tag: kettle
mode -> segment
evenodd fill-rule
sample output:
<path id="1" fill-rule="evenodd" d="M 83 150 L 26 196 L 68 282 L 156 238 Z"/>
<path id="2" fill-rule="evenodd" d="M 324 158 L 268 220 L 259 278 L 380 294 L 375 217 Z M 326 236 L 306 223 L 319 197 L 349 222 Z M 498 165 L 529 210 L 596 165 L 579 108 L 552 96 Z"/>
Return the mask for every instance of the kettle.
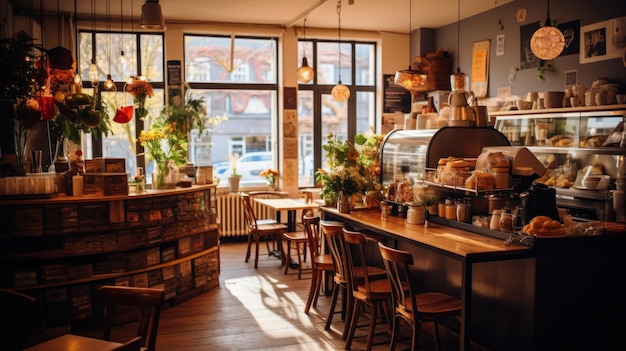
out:
<path id="1" fill-rule="evenodd" d="M 470 99 L 473 99 L 473 93 L 465 91 L 466 90 L 457 90 L 452 92 L 451 92 L 448 97 L 448 103 L 452 108 L 456 107 L 469 106 L 469 103 Z"/>

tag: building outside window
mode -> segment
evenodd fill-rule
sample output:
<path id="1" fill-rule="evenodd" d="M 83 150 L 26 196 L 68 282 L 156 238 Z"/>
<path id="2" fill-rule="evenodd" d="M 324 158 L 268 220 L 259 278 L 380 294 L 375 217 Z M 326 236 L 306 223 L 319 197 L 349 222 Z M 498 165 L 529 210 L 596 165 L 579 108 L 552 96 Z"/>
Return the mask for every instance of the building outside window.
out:
<path id="1" fill-rule="evenodd" d="M 211 141 L 202 145 L 197 144 L 191 154 L 205 154 L 210 153 L 214 176 L 220 177 L 220 183 L 225 184 L 231 172 L 228 158 L 236 152 L 239 156 L 237 170 L 242 176 L 240 184 L 244 186 L 264 185 L 266 181 L 259 175 L 264 169 L 276 167 L 278 156 L 277 132 L 278 118 L 277 105 L 278 87 L 277 56 L 277 38 L 200 35 L 184 34 L 184 73 L 186 86 L 194 97 L 201 97 L 205 99 L 208 117 L 226 117 L 227 119 L 211 130 Z M 196 158 L 194 163 L 205 162 Z"/>

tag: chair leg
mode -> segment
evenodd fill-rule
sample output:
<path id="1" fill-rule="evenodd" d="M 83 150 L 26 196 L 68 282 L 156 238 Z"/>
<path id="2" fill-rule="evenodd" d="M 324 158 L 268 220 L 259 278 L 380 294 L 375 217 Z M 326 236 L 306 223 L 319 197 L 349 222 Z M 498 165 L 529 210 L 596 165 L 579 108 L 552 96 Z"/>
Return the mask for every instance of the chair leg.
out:
<path id="1" fill-rule="evenodd" d="M 354 336 L 360 313 L 361 303 L 361 301 L 357 299 L 354 303 L 354 306 L 352 314 L 352 318 L 349 322 L 349 331 L 348 333 L 346 342 L 345 347 L 346 350 L 350 350 L 351 346 Z M 348 323 L 348 321 L 345 322 Z"/>
<path id="2" fill-rule="evenodd" d="M 325 330 L 329 330 L 335 311 L 336 305 L 338 298 L 340 286 L 339 284 L 335 284 L 332 294 L 332 298 L 330 307 L 327 319 L 325 326 Z"/>
<path id="3" fill-rule="evenodd" d="M 417 348 L 419 344 L 419 333 L 421 329 L 421 325 L 420 322 L 416 322 L 418 323 L 412 324 L 412 346 L 414 350 L 417 350 Z"/>
<path id="4" fill-rule="evenodd" d="M 342 287 L 342 306 L 343 310 L 342 313 L 344 318 L 342 319 L 345 321 L 343 335 L 342 333 L 342 338 L 344 341 L 347 337 L 349 330 L 350 324 L 353 314 L 354 299 L 350 289 L 346 287 Z"/>
<path id="5" fill-rule="evenodd" d="M 245 262 L 247 263 L 249 259 L 251 251 L 252 238 L 252 234 L 248 234 L 248 238 L 247 249 L 245 258 Z"/>
<path id="6" fill-rule="evenodd" d="M 439 324 L 436 319 L 435 321 L 434 319 L 434 333 L 436 348 L 437 351 L 440 351 L 441 349 L 439 331 Z"/>
<path id="7" fill-rule="evenodd" d="M 319 290 L 319 287 L 321 280 L 320 281 L 321 276 L 319 271 L 315 270 L 314 270 L 312 275 L 310 288 L 305 309 L 305 314 L 308 314 L 310 310 L 311 305 L 312 305 L 314 300 L 316 300 L 316 295 Z"/>
<path id="8" fill-rule="evenodd" d="M 376 303 L 375 302 L 372 306 L 371 316 L 370 321 L 369 333 L 367 339 L 366 349 L 367 351 L 371 351 L 372 346 L 376 329 L 378 314 L 378 308 L 380 308 L 380 305 Z"/>
<path id="9" fill-rule="evenodd" d="M 296 253 L 298 257 L 298 280 L 301 280 L 302 268 L 302 262 L 301 257 L 300 244 L 296 242 Z"/>
<path id="10" fill-rule="evenodd" d="M 395 351 L 399 329 L 400 327 L 398 317 L 394 317 L 392 323 L 392 333 L 391 337 L 389 350 L 391 351 Z M 413 337 L 411 350 L 417 350 L 415 342 L 415 340 Z"/>
<path id="11" fill-rule="evenodd" d="M 291 262 L 291 240 L 286 240 L 287 244 L 286 253 L 285 251 L 286 261 L 288 264 L 285 264 L 284 273 L 285 275 L 288 274 L 289 264 Z"/>
<path id="12" fill-rule="evenodd" d="M 258 268 L 258 264 L 259 248 L 259 242 L 260 238 L 258 237 L 256 238 L 255 239 L 255 259 L 254 268 Z"/>

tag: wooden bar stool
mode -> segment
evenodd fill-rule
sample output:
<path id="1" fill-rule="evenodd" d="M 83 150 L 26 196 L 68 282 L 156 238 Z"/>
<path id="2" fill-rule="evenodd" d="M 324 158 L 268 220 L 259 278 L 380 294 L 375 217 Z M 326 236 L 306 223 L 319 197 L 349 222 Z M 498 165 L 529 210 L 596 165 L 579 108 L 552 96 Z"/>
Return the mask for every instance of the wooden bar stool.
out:
<path id="1" fill-rule="evenodd" d="M 368 272 L 372 267 L 368 266 L 366 257 L 365 248 L 367 240 L 362 233 L 348 230 L 343 227 L 343 235 L 345 242 L 345 251 L 347 258 L 347 263 L 349 268 L 351 289 L 354 301 L 349 329 L 345 347 L 346 351 L 350 349 L 352 343 L 362 310 L 363 305 L 369 306 L 371 311 L 367 336 L 366 350 L 370 351 L 373 345 L 374 336 L 382 333 L 376 334 L 376 329 L 379 309 L 384 310 L 384 304 L 391 301 L 392 297 L 391 286 L 388 279 L 377 277 L 373 277 L 368 274 L 359 275 L 359 271 L 364 272 Z M 389 321 L 390 319 L 383 314 L 381 317 Z"/>
<path id="2" fill-rule="evenodd" d="M 413 264 L 413 258 L 411 253 L 390 248 L 379 242 L 379 247 L 392 289 L 393 311 L 393 324 L 390 350 L 395 350 L 397 340 L 402 319 L 408 324 L 412 331 L 412 343 L 411 350 L 417 350 L 419 333 L 421 323 L 430 321 L 434 322 L 436 349 L 441 350 L 438 321 L 444 319 L 455 319 L 461 315 L 461 301 L 447 294 L 437 292 L 415 293 L 409 269 Z M 404 290 L 408 287 L 408 293 Z"/>
<path id="3" fill-rule="evenodd" d="M 305 216 L 303 219 L 308 240 L 308 245 L 311 257 L 312 271 L 311 283 L 309 293 L 305 307 L 305 313 L 308 314 L 312 305 L 316 306 L 322 284 L 322 280 L 325 272 L 332 272 L 336 269 L 330 254 L 322 254 L 321 245 L 321 236 L 320 225 L 321 221 L 319 216 Z"/>

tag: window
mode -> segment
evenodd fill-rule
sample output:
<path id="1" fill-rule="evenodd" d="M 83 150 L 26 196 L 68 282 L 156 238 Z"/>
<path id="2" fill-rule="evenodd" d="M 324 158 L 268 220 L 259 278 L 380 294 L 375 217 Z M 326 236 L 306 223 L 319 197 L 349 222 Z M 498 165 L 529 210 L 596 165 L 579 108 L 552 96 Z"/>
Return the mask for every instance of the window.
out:
<path id="1" fill-rule="evenodd" d="M 136 129 L 149 128 L 152 122 L 160 113 L 164 105 L 164 61 L 163 34 L 79 31 L 79 53 L 78 58 L 79 70 L 84 86 L 93 91 L 89 76 L 89 68 L 93 57 L 98 70 L 98 99 L 102 99 L 111 120 L 111 133 L 107 136 L 92 136 L 88 134 L 82 138 L 85 157 L 90 158 L 97 156 L 126 159 L 126 170 L 128 174 L 136 174 L 138 166 L 144 165 L 143 151 L 136 141 Z M 154 87 L 154 97 L 147 99 L 146 104 L 149 114 L 144 120 L 133 117 L 130 123 L 122 124 L 113 121 L 117 109 L 122 106 L 133 105 L 132 97 L 123 89 L 128 77 L 143 75 Z M 110 74 L 115 83 L 115 87 L 112 91 L 103 89 L 103 83 Z M 148 164 L 145 170 L 147 175 L 152 172 L 153 165 Z"/>
<path id="2" fill-rule="evenodd" d="M 356 134 L 365 132 L 371 127 L 375 126 L 376 56 L 376 43 L 363 42 L 300 40 L 298 46 L 298 66 L 305 54 L 316 73 L 314 80 L 305 84 L 299 84 L 298 99 L 299 137 L 298 145 L 299 161 L 299 187 L 310 187 L 315 185 L 314 174 L 316 169 L 323 166 L 324 156 L 322 146 L 326 141 L 326 137 L 330 132 L 345 140 L 353 141 Z M 351 90 L 351 98 L 343 103 L 337 103 L 329 94 L 336 83 L 341 75 L 342 83 Z M 339 51 L 342 56 L 339 61 Z"/>
<path id="3" fill-rule="evenodd" d="M 237 172 L 243 175 L 240 184 L 244 186 L 263 185 L 266 181 L 259 175 L 264 169 L 275 167 L 277 154 L 276 136 L 277 130 L 277 95 L 278 90 L 277 59 L 277 38 L 198 35 L 184 34 L 184 61 L 185 79 L 193 97 L 204 97 L 206 104 L 208 117 L 225 117 L 227 118 L 210 130 L 210 151 L 205 148 L 203 152 L 210 152 L 214 174 L 224 185 L 230 175 L 229 157 L 235 153 L 240 155 L 237 165 Z M 201 165 L 202 160 L 193 156 L 200 152 L 197 147 L 191 151 L 193 164 Z"/>

